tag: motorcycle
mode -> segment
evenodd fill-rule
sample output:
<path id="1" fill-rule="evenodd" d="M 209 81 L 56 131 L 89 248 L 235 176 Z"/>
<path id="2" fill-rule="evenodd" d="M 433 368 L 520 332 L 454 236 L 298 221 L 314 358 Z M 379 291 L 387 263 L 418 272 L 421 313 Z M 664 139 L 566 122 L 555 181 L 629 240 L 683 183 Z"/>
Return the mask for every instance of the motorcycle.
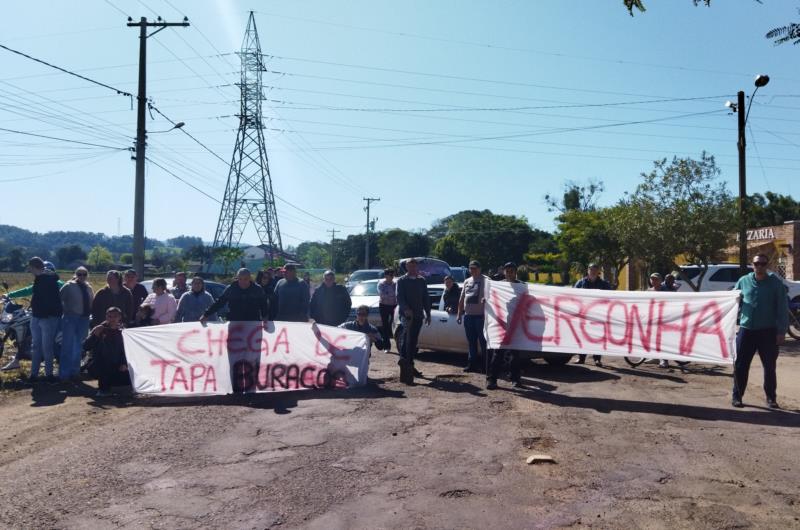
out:
<path id="1" fill-rule="evenodd" d="M 10 299 L 5 295 L 0 298 L 3 305 L 2 311 L 0 311 L 0 359 L 8 346 L 14 346 L 16 353 L 10 361 L 1 367 L 0 371 L 8 371 L 18 369 L 20 360 L 31 358 L 32 338 L 30 326 L 32 318 L 32 310 Z M 55 339 L 54 353 L 57 360 L 60 356 L 62 337 L 59 329 Z M 9 287 L 6 282 L 1 282 L 2 286 L 7 293 Z"/>

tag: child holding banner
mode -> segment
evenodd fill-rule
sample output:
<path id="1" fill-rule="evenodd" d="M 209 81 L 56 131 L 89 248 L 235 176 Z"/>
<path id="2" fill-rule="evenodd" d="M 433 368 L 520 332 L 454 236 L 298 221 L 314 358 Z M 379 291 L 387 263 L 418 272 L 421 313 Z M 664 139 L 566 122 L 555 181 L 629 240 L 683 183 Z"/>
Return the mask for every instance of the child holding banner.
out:
<path id="1" fill-rule="evenodd" d="M 90 373 L 98 379 L 98 391 L 95 397 L 106 397 L 111 395 L 112 387 L 117 386 L 130 385 L 130 379 L 125 354 L 122 333 L 122 311 L 116 307 L 111 307 L 106 312 L 106 319 L 99 325 L 94 328 L 83 344 L 84 349 L 91 353 Z"/>

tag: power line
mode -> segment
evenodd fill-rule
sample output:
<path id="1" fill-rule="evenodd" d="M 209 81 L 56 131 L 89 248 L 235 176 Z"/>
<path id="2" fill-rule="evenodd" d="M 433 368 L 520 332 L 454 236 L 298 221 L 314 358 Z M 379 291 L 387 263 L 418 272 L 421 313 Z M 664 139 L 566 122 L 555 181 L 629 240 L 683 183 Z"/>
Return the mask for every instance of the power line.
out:
<path id="1" fill-rule="evenodd" d="M 17 130 L 4 128 L 0 127 L 0 131 L 24 135 L 71 143 L 115 150 L 130 150 L 129 148 L 112 146 L 80 141 L 77 140 L 44 135 Z"/>
<path id="2" fill-rule="evenodd" d="M 72 71 L 52 64 L 40 59 L 36 58 L 17 50 L 13 49 L 0 43 L 0 47 L 10 52 L 34 61 L 67 74 L 81 79 L 93 84 L 115 91 L 117 94 L 126 96 L 130 98 L 135 97 L 130 93 L 106 84 L 87 77 Z"/>

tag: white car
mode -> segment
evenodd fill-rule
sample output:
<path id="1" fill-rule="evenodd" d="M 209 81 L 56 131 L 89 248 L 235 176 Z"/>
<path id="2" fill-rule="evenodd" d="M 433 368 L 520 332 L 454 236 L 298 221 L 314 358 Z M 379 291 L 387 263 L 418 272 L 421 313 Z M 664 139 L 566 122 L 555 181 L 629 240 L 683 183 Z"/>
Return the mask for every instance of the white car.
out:
<path id="1" fill-rule="evenodd" d="M 353 286 L 350 288 L 351 308 L 348 320 L 355 320 L 356 316 L 356 310 L 361 304 L 370 307 L 368 319 L 369 323 L 379 329 L 382 327 L 379 305 L 379 296 L 377 286 L 379 280 L 365 280 Z"/>
<path id="2" fill-rule="evenodd" d="M 456 315 L 448 313 L 438 308 L 438 301 L 431 313 L 431 326 L 422 326 L 418 342 L 418 348 L 422 350 L 429 350 L 464 354 L 468 354 L 468 346 L 463 325 L 458 323 Z M 523 352 L 527 358 L 543 358 L 549 365 L 563 365 L 568 363 L 572 356 L 571 354 L 534 352 Z M 393 327 L 393 336 L 396 341 L 403 331 L 403 325 L 400 321 L 399 315 L 396 311 Z"/>
<path id="3" fill-rule="evenodd" d="M 720 291 L 733 289 L 739 277 L 739 265 L 734 263 L 710 264 L 708 270 L 701 281 L 700 291 Z M 787 287 L 788 295 L 791 300 L 800 300 L 800 282 L 783 279 L 783 283 Z M 691 265 L 689 266 L 682 266 L 681 270 L 694 282 L 701 272 L 700 266 Z M 682 281 L 681 275 L 675 274 L 678 287 L 678 291 L 684 291 L 691 292 L 692 288 L 687 281 Z M 748 271 L 752 272 L 752 266 L 748 266 Z"/>

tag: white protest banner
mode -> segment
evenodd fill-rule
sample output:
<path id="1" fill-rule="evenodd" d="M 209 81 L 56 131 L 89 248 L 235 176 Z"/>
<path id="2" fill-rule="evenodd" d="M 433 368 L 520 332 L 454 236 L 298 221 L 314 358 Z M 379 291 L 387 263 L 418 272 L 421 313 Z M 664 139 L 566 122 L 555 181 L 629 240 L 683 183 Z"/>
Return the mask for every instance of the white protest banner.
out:
<path id="1" fill-rule="evenodd" d="M 670 292 L 612 291 L 557 287 L 532 284 L 488 281 L 485 332 L 489 348 L 502 349 L 592 354 L 608 356 L 630 356 L 723 364 L 732 364 L 735 353 L 735 338 L 739 291 L 704 292 L 700 293 Z"/>
<path id="2" fill-rule="evenodd" d="M 239 322 L 202 324 L 194 322 L 127 329 L 123 331 L 125 350 L 134 391 L 139 393 L 178 396 L 302 390 L 318 388 L 348 388 L 366 384 L 369 361 L 369 338 L 364 334 L 339 328 L 301 323 L 279 322 Z"/>

